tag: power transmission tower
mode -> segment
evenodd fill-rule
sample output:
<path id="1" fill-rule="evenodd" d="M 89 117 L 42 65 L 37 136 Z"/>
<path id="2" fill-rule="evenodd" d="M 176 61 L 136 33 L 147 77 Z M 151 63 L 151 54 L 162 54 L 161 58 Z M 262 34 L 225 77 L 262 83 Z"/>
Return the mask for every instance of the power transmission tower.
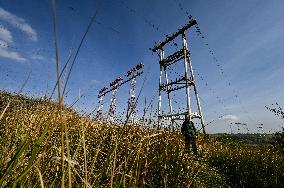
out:
<path id="1" fill-rule="evenodd" d="M 144 72 L 139 72 L 143 67 L 144 65 L 141 63 L 137 65 L 132 69 L 127 72 L 127 77 L 131 79 L 130 86 L 129 94 L 130 94 L 128 102 L 128 112 L 126 113 L 129 113 L 129 122 L 131 123 L 135 123 L 135 118 L 137 115 L 137 111 L 136 106 L 137 108 L 136 89 L 136 77 L 141 75 Z"/>
<path id="2" fill-rule="evenodd" d="M 128 100 L 128 110 L 130 113 L 131 118 L 133 122 L 136 115 L 136 110 L 137 102 L 135 93 L 136 87 L 136 78 L 143 74 L 143 70 L 142 69 L 144 65 L 141 63 L 135 66 L 135 67 L 128 71 L 124 78 L 120 77 L 117 78 L 109 84 L 109 87 L 105 87 L 100 90 L 98 96 L 99 100 L 97 112 L 95 118 L 100 121 L 103 117 L 102 118 L 103 113 L 104 99 L 105 95 L 111 92 L 112 92 L 112 95 L 110 104 L 108 112 L 108 118 L 107 118 L 110 122 L 114 122 L 117 104 L 116 105 L 117 95 L 118 88 L 127 83 L 131 81 L 131 85 L 129 93 L 130 93 L 130 97 Z"/>
<path id="3" fill-rule="evenodd" d="M 112 94 L 111 101 L 108 114 L 108 118 L 110 122 L 113 122 L 114 120 L 116 109 L 117 105 L 116 107 L 116 96 L 118 89 L 118 88 L 120 85 L 123 79 L 120 77 L 118 78 L 112 82 L 111 81 L 110 86 L 112 90 Z"/>
<path id="4" fill-rule="evenodd" d="M 200 102 L 198 94 L 191 61 L 190 57 L 190 53 L 187 42 L 186 37 L 186 31 L 196 24 L 197 24 L 196 20 L 191 19 L 188 24 L 184 25 L 183 27 L 173 34 L 167 37 L 164 41 L 157 44 L 151 49 L 153 52 L 157 52 L 160 58 L 159 62 L 160 66 L 159 85 L 158 113 L 158 128 L 160 128 L 162 119 L 170 120 L 172 128 L 175 120 L 184 120 L 186 115 L 191 120 L 195 118 L 199 118 L 201 122 L 203 133 L 206 134 L 205 129 L 204 121 L 201 109 Z M 172 102 L 171 93 L 178 90 L 185 88 L 186 94 L 186 112 L 173 113 L 173 109 Z M 168 79 L 168 67 L 176 65 L 179 61 L 183 60 L 184 68 L 184 75 L 179 77 L 172 81 Z M 182 47 L 181 49 L 166 57 L 165 58 L 165 53 L 164 46 L 179 36 L 181 36 L 182 42 Z M 166 114 L 162 113 L 162 92 L 166 92 L 168 100 L 169 109 L 169 113 Z M 197 106 L 198 112 L 192 112 L 191 104 L 190 87 L 193 87 Z M 163 73 L 164 77 L 165 81 L 163 79 Z"/>
<path id="5" fill-rule="evenodd" d="M 107 90 L 107 87 L 105 87 L 103 88 L 99 91 L 98 99 L 99 97 L 99 102 L 98 107 L 95 118 L 97 120 L 101 120 L 103 117 L 103 112 L 104 100 L 104 96 L 106 96 L 102 94 Z"/>

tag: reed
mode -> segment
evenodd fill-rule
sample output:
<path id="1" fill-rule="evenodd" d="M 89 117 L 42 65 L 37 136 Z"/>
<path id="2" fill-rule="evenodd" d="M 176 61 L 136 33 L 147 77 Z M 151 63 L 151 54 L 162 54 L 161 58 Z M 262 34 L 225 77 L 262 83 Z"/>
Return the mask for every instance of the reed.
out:
<path id="1" fill-rule="evenodd" d="M 230 187 L 247 187 L 265 185 L 265 187 L 283 187 L 284 167 L 283 162 L 284 156 L 283 152 L 272 146 L 227 145 L 212 138 L 204 139 L 202 134 L 198 137 L 199 158 L 184 152 L 184 143 L 183 138 L 179 131 L 171 132 L 163 130 L 152 129 L 146 126 L 142 127 L 126 124 L 112 124 L 95 121 L 92 118 L 80 115 L 71 109 L 62 106 L 61 118 L 57 118 L 58 105 L 48 100 L 38 100 L 5 93 L 0 93 L 0 100 L 2 105 L 0 109 L 3 115 L 0 121 L 0 132 L 1 136 L 0 147 L 0 187 L 58 187 L 63 184 L 67 186 L 80 187 Z M 68 164 L 61 169 L 61 126 L 66 128 L 68 135 L 64 140 L 69 142 L 69 153 L 65 152 L 63 157 L 64 163 Z M 67 178 L 62 182 L 63 174 L 70 174 Z"/>

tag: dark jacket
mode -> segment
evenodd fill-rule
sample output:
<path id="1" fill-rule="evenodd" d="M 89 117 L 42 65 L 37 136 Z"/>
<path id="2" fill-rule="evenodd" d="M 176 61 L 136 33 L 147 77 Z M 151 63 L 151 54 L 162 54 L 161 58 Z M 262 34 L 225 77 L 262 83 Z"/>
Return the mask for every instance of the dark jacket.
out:
<path id="1" fill-rule="evenodd" d="M 182 125 L 181 131 L 184 136 L 185 137 L 190 138 L 194 138 L 196 136 L 197 132 L 193 122 L 188 120 L 187 121 L 186 119 Z"/>

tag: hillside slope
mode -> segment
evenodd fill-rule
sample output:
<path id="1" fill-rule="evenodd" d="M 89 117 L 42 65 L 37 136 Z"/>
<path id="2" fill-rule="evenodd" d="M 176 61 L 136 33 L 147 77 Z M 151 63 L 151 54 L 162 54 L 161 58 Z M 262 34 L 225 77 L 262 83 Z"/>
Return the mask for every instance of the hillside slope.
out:
<path id="1" fill-rule="evenodd" d="M 21 96 L 17 96 L 6 93 L 0 93 L 0 104 L 1 114 L 9 102 L 11 102 L 0 121 L 0 187 L 12 186 L 35 187 L 44 186 L 59 187 L 63 176 L 65 186 L 76 187 L 201 187 L 284 187 L 284 174 L 283 153 L 273 146 L 264 146 L 251 148 L 244 145 L 231 145 L 218 142 L 212 138 L 205 139 L 199 134 L 198 145 L 200 156 L 196 158 L 184 152 L 184 142 L 181 133 L 161 131 L 133 126 L 113 125 L 94 121 L 90 118 L 78 115 L 75 111 L 65 109 L 60 112 L 55 104 L 45 100 L 35 100 Z M 62 140 L 65 148 L 62 154 Z M 64 168 L 62 168 L 61 158 L 63 160 Z"/>

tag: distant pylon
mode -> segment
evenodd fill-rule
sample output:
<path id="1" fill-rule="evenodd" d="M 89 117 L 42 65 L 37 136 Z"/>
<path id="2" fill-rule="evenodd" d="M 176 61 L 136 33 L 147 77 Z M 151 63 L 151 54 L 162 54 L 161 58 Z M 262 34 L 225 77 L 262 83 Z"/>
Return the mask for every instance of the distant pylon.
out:
<path id="1" fill-rule="evenodd" d="M 105 87 L 103 88 L 99 91 L 99 97 L 98 95 L 99 99 L 99 102 L 98 107 L 95 118 L 97 120 L 101 120 L 103 117 L 102 118 L 103 114 L 104 98 L 105 95 L 103 93 L 108 89 Z"/>
<path id="2" fill-rule="evenodd" d="M 136 96 L 135 92 L 136 88 L 136 80 L 135 78 L 131 80 L 130 87 L 130 92 L 129 90 L 130 97 L 128 103 L 128 108 L 131 113 L 129 118 L 129 122 L 134 123 L 135 123 L 136 109 Z"/>
<path id="3" fill-rule="evenodd" d="M 108 114 L 108 119 L 110 122 L 114 122 L 114 119 L 117 105 L 116 107 L 116 96 L 118 89 L 119 86 L 121 81 L 124 80 L 120 77 L 118 78 L 111 83 L 110 86 L 112 89 L 112 94 L 111 101 Z"/>
<path id="4" fill-rule="evenodd" d="M 130 70 L 129 70 L 125 76 L 116 78 L 113 82 L 110 83 L 109 87 L 105 87 L 100 90 L 98 96 L 99 100 L 98 107 L 96 115 L 96 119 L 102 119 L 103 111 L 103 107 L 104 99 L 105 95 L 111 92 L 112 92 L 112 94 L 109 108 L 107 116 L 108 121 L 113 122 L 115 117 L 117 105 L 116 103 L 117 97 L 117 92 L 120 87 L 128 82 L 132 81 L 131 82 L 130 94 L 131 94 L 130 98 L 127 102 L 128 104 L 128 108 L 130 108 L 130 111 L 134 111 L 134 117 L 136 116 L 137 112 L 136 108 L 137 104 L 136 95 L 135 96 L 136 84 L 136 78 L 142 75 L 143 73 L 142 67 L 145 66 L 141 63 L 140 63 Z"/>
<path id="5" fill-rule="evenodd" d="M 130 85 L 129 96 L 130 94 L 128 101 L 128 110 L 129 120 L 127 120 L 131 123 L 135 123 L 136 118 L 137 114 L 137 110 L 136 91 L 136 77 L 142 74 L 138 72 L 138 71 L 142 69 L 144 65 L 141 63 L 137 65 L 132 69 L 127 72 L 127 78 L 128 76 L 131 80 Z"/>
<path id="6" fill-rule="evenodd" d="M 96 120 L 101 120 L 102 118 L 103 108 L 104 96 L 101 96 L 99 99 L 98 109 L 95 117 Z"/>
<path id="7" fill-rule="evenodd" d="M 184 25 L 183 27 L 173 34 L 169 36 L 162 42 L 154 46 L 152 50 L 154 52 L 159 52 L 159 56 L 160 58 L 159 62 L 160 66 L 159 85 L 159 90 L 158 113 L 158 128 L 162 127 L 161 126 L 161 120 L 164 119 L 169 120 L 173 129 L 174 120 L 184 120 L 186 115 L 190 120 L 194 118 L 199 118 L 201 122 L 203 133 L 206 134 L 205 129 L 204 121 L 202 113 L 198 94 L 191 61 L 190 56 L 190 52 L 187 45 L 186 36 L 185 32 L 190 28 L 196 24 L 197 24 L 196 20 L 191 19 L 188 24 Z M 186 111 L 184 112 L 173 113 L 172 99 L 170 94 L 175 91 L 179 90 L 185 88 L 186 94 Z M 164 51 L 164 46 L 173 40 L 181 35 L 182 41 L 182 49 L 181 49 L 166 57 Z M 176 64 L 183 59 L 184 68 L 184 72 L 182 76 L 180 76 L 174 80 L 169 81 L 168 76 L 168 68 Z M 168 100 L 169 109 L 169 113 L 164 114 L 162 108 L 162 92 L 166 92 Z M 196 99 L 196 103 L 198 112 L 192 112 L 191 105 L 190 91 L 190 87 L 193 87 Z M 165 81 L 163 81 L 163 73 L 164 77 Z M 189 73 L 187 72 L 189 68 Z"/>

